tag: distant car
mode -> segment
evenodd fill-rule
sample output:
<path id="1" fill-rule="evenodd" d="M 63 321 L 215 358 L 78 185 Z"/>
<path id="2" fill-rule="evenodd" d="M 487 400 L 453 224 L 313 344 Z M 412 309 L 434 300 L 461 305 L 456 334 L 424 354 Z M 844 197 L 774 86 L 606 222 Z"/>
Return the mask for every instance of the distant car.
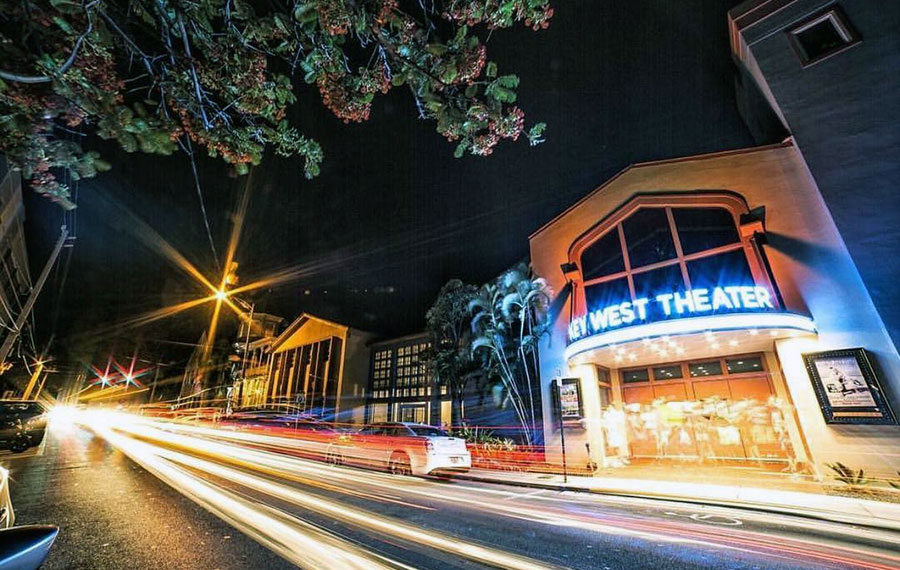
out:
<path id="1" fill-rule="evenodd" d="M 304 414 L 295 414 L 273 413 L 266 412 L 238 412 L 222 418 L 219 423 L 232 427 L 257 431 L 270 432 L 276 434 L 289 435 L 322 441 L 336 438 L 338 433 L 331 425 Z"/>
<path id="2" fill-rule="evenodd" d="M 471 467 L 471 457 L 464 440 L 450 436 L 440 428 L 422 424 L 398 422 L 373 424 L 355 433 L 341 436 L 329 449 L 326 456 L 329 462 L 337 464 L 348 463 L 386 469 L 395 474 L 429 475 L 444 472 L 467 472 Z"/>
<path id="3" fill-rule="evenodd" d="M 171 404 L 158 404 L 147 404 L 140 407 L 140 415 L 150 417 L 167 418 L 171 418 L 175 417 L 175 410 Z"/>
<path id="4" fill-rule="evenodd" d="M 40 445 L 44 438 L 47 422 L 46 410 L 41 403 L 34 401 L 10 400 L 0 400 L 0 449 L 7 449 L 15 453 L 21 453 L 32 447 Z"/>

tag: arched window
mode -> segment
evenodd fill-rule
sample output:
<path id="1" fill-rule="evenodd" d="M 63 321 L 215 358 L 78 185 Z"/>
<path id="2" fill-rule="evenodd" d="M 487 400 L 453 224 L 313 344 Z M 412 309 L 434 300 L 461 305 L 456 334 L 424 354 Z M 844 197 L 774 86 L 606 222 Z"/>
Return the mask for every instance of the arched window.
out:
<path id="1" fill-rule="evenodd" d="M 743 202 L 731 195 L 718 194 L 703 196 L 637 196 L 574 243 L 570 251 L 570 260 L 576 263 L 581 271 L 579 303 L 582 309 L 592 311 L 615 303 L 652 296 L 660 292 L 671 292 L 728 285 L 758 285 L 772 289 L 751 232 L 741 232 L 740 215 L 748 210 Z"/>

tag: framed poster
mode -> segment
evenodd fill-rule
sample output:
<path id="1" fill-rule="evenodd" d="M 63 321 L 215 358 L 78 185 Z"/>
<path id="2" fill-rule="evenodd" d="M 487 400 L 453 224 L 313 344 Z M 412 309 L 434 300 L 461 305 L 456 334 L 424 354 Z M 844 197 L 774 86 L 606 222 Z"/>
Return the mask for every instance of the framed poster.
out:
<path id="1" fill-rule="evenodd" d="M 583 416 L 583 406 L 581 394 L 580 379 L 576 378 L 562 378 L 557 381 L 561 420 L 565 421 L 580 420 Z"/>
<path id="2" fill-rule="evenodd" d="M 803 358 L 826 422 L 838 424 L 895 424 L 895 419 L 865 350 L 861 348 L 855 348 L 814 353 L 804 354 Z"/>

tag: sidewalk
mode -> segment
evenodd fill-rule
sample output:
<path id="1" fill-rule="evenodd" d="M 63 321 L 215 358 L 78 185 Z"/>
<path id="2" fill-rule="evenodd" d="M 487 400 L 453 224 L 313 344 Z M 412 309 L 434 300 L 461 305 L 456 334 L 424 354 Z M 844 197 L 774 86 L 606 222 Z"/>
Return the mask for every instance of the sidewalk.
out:
<path id="1" fill-rule="evenodd" d="M 481 469 L 473 469 L 465 474 L 454 474 L 453 478 L 492 483 L 561 491 L 574 491 L 613 495 L 660 499 L 699 504 L 710 504 L 786 514 L 842 523 L 900 531 L 900 505 L 878 501 L 804 492 L 767 489 L 756 487 L 664 481 L 637 480 L 611 477 L 569 476 L 567 483 L 563 482 L 563 475 Z"/>

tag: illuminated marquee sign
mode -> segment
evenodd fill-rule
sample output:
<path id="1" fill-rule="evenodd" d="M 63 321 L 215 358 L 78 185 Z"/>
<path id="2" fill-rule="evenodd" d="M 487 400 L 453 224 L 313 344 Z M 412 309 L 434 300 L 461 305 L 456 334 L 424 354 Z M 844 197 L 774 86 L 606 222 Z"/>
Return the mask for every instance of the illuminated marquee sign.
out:
<path id="1" fill-rule="evenodd" d="M 700 288 L 660 293 L 653 297 L 645 297 L 608 305 L 571 320 L 568 329 L 568 339 L 572 342 L 581 338 L 625 326 L 637 324 L 644 324 L 667 319 L 723 313 L 775 310 L 769 290 L 758 286 L 718 286 L 713 288 Z"/>

